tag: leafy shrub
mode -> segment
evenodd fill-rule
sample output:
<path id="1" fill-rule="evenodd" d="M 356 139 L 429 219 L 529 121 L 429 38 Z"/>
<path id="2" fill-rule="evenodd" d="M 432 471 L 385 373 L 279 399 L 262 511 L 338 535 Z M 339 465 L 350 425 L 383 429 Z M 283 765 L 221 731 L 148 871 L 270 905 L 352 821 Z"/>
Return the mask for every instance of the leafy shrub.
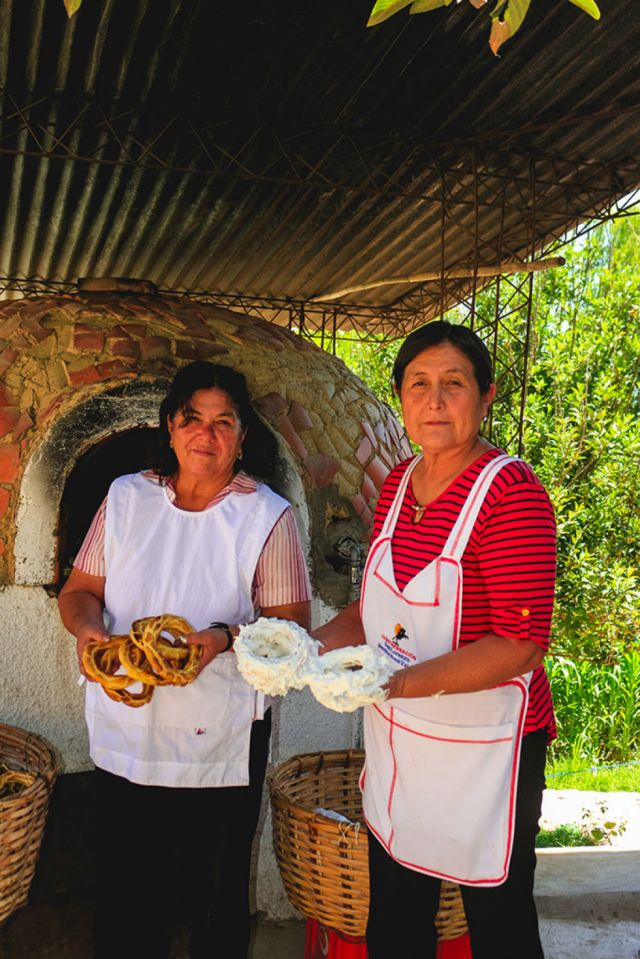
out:
<path id="1" fill-rule="evenodd" d="M 590 837 L 584 835 L 579 825 L 572 823 L 567 824 L 563 824 L 548 830 L 541 830 L 537 836 L 535 845 L 539 848 L 585 846 L 593 846 L 598 845 L 596 841 Z"/>
<path id="2" fill-rule="evenodd" d="M 570 757 L 577 768 L 582 764 L 625 761 L 640 753 L 640 651 L 634 650 L 622 655 L 613 665 L 574 661 L 563 657 L 551 657 L 545 661 L 552 689 L 558 724 L 558 740 L 554 747 L 555 754 Z"/>

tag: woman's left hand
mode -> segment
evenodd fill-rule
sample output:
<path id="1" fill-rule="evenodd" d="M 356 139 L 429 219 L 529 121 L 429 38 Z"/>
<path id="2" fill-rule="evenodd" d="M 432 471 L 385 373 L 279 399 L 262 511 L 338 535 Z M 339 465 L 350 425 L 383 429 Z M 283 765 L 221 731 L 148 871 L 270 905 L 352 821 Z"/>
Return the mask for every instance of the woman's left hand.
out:
<path id="1" fill-rule="evenodd" d="M 198 645 L 202 647 L 202 652 L 198 669 L 198 675 L 215 657 L 226 649 L 228 640 L 227 636 L 225 631 L 217 628 L 208 628 L 189 634 L 183 638 L 190 645 Z"/>

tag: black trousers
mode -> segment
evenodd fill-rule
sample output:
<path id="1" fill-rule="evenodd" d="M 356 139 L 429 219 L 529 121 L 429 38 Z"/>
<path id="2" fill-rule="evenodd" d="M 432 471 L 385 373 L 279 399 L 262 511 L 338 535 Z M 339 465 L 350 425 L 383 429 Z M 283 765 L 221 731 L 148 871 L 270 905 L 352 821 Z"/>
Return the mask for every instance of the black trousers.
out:
<path id="1" fill-rule="evenodd" d="M 190 927 L 190 959 L 246 959 L 250 939 L 249 878 L 252 841 L 257 827 L 269 745 L 271 715 L 269 710 L 263 719 L 252 724 L 248 787 L 174 788 L 138 785 L 99 769 L 95 771 L 99 797 L 96 820 L 98 837 L 97 864 L 98 889 L 94 925 L 94 957 L 100 959 L 168 959 L 171 938 L 177 927 Z"/>
<path id="2" fill-rule="evenodd" d="M 537 913 L 533 896 L 534 875 L 536 862 L 535 843 L 541 810 L 547 737 L 545 731 L 537 731 L 523 738 L 516 801 L 516 809 L 513 851 L 507 880 L 502 885 L 491 888 L 461 887 L 474 959 L 544 959 L 539 933 Z M 369 850 L 371 893 L 367 938 L 369 959 L 391 959 L 396 956 L 420 955 L 420 959 L 435 959 L 437 938 L 434 922 L 439 903 L 440 881 L 404 867 L 395 862 L 370 833 Z M 415 943 L 421 943 L 417 953 Z"/>

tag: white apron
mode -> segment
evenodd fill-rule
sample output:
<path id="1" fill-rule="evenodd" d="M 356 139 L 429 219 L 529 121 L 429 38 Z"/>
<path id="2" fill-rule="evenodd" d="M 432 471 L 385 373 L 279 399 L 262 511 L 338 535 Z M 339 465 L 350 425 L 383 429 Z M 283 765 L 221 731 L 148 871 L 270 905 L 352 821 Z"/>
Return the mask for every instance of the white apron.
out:
<path id="1" fill-rule="evenodd" d="M 216 620 L 235 624 L 253 621 L 252 585 L 257 562 L 268 535 L 288 503 L 262 484 L 251 494 L 230 493 L 219 504 L 200 512 L 182 511 L 171 502 L 165 488 L 139 474 L 118 478 L 112 485 L 108 494 L 105 528 L 106 585 L 105 600 L 112 634 L 128 633 L 133 619 L 167 612 L 186 618 L 197 632 Z M 109 699 L 97 683 L 87 683 L 86 710 L 91 756 L 97 766 L 140 784 L 197 787 L 247 785 L 251 720 L 262 717 L 264 698 L 247 684 L 238 671 L 232 651 L 216 657 L 191 684 L 183 687 L 156 687 L 149 704 L 135 709 Z"/>
<path id="2" fill-rule="evenodd" d="M 528 697 L 529 674 L 488 690 L 437 697 L 392 699 L 364 710 L 366 762 L 361 781 L 365 821 L 390 855 L 403 866 L 466 885 L 496 886 L 505 881 L 512 849 L 515 798 L 521 739 Z M 489 462 L 477 479 L 439 557 L 422 570 L 400 591 L 396 585 L 392 562 L 391 539 L 411 474 L 421 456 L 406 470 L 379 536 L 372 544 L 365 569 L 361 601 L 361 614 L 367 643 L 381 650 L 403 668 L 458 648 L 461 614 L 462 580 L 461 558 L 492 479 L 511 458 L 502 454 Z"/>

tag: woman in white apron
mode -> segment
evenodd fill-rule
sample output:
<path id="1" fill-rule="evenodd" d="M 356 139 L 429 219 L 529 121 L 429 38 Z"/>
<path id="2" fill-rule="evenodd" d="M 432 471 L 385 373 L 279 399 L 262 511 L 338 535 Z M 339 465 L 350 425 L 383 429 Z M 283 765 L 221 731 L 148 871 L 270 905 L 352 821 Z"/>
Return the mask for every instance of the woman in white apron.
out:
<path id="1" fill-rule="evenodd" d="M 436 957 L 435 919 L 442 878 L 461 884 L 474 959 L 542 959 L 533 891 L 536 835 L 542 797 L 546 744 L 555 734 L 550 690 L 541 664 L 549 639 L 555 568 L 555 526 L 548 496 L 528 465 L 503 454 L 479 435 L 495 394 L 490 357 L 482 341 L 471 330 L 439 320 L 410 334 L 399 353 L 393 371 L 408 436 L 423 452 L 392 471 L 380 495 L 360 600 L 314 634 L 330 648 L 366 641 L 386 654 L 399 667 L 389 682 L 386 703 L 364 709 L 366 762 L 361 784 L 365 818 L 369 827 L 371 895 L 367 942 L 370 959 L 404 956 Z"/>
<path id="2" fill-rule="evenodd" d="M 249 872 L 251 845 L 257 824 L 271 728 L 268 704 L 240 677 L 232 649 L 238 626 L 260 615 L 280 617 L 308 625 L 310 589 L 296 528 L 289 504 L 253 477 L 272 474 L 275 442 L 252 409 L 243 375 L 223 366 L 197 361 L 179 371 L 160 409 L 160 451 L 157 469 L 116 479 L 90 529 L 58 603 L 64 624 L 76 638 L 80 671 L 85 644 L 109 639 L 103 613 L 113 634 L 128 633 L 133 619 L 170 612 L 188 620 L 196 630 L 186 640 L 202 647 L 199 675 L 188 687 L 157 686 L 149 703 L 134 709 L 108 698 L 97 683 L 87 683 L 86 714 L 97 796 L 98 900 L 94 930 L 94 959 L 141 956 L 167 959 L 173 925 L 190 926 L 190 959 L 223 955 L 229 959 L 246 959 L 249 942 Z"/>

